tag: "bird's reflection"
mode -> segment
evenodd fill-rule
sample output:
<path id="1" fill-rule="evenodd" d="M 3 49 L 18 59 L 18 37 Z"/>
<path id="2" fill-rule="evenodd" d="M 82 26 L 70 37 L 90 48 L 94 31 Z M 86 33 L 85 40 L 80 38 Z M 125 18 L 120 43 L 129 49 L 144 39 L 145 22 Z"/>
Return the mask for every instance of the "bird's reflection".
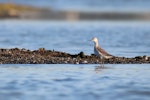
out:
<path id="1" fill-rule="evenodd" d="M 99 66 L 95 66 L 94 72 L 95 71 L 97 73 L 98 73 L 106 69 L 108 69 L 108 67 L 101 65 Z"/>

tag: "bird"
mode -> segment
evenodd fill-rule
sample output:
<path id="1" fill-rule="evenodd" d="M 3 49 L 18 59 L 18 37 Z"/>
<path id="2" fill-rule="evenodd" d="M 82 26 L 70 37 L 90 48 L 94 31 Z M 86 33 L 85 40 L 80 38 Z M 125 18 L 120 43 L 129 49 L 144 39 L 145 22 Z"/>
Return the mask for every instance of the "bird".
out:
<path id="1" fill-rule="evenodd" d="M 92 38 L 93 43 L 94 41 L 94 54 L 98 57 L 99 57 L 103 60 L 104 59 L 108 59 L 113 57 L 114 56 L 108 53 L 103 49 L 99 46 L 98 40 L 95 36 L 94 38 Z M 103 62 L 102 61 L 102 63 L 103 63 Z"/>

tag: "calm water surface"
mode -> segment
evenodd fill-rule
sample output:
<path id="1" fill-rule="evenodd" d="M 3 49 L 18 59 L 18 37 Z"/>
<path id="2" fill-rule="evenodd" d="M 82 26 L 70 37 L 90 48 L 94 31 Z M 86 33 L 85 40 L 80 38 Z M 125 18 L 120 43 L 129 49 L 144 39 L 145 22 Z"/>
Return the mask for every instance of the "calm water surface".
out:
<path id="1" fill-rule="evenodd" d="M 150 65 L 146 64 L 136 65 L 137 64 L 131 65 L 105 65 L 105 68 L 99 68 L 98 65 L 53 65 L 49 64 L 51 65 L 0 65 L 0 96 L 1 100 L 26 100 L 30 99 L 35 100 L 46 100 L 60 100 L 58 99 L 65 100 L 84 100 L 82 99 L 91 100 L 109 100 L 113 98 L 115 100 L 149 100 L 150 96 Z"/>
<path id="2" fill-rule="evenodd" d="M 26 100 L 30 99 L 35 100 L 39 100 L 43 99 L 50 100 L 50 99 L 55 100 L 84 100 L 82 99 L 89 100 L 109 100 L 113 98 L 115 100 L 149 100 L 150 96 L 150 64 L 144 64 L 136 65 L 138 64 L 128 65 L 129 64 L 123 65 L 105 65 L 105 68 L 97 67 L 100 65 L 63 65 L 65 64 L 55 65 L 50 64 L 48 65 L 33 65 L 13 65 L 15 64 L 9 65 L 0 65 L 0 100 Z M 89 40 L 94 36 L 98 37 L 100 45 L 109 52 L 114 55 L 119 56 L 132 57 L 142 55 L 150 55 L 150 22 L 108 22 L 104 21 L 86 22 L 62 22 L 42 21 L 4 20 L 0 20 L 0 48 L 25 48 L 33 50 L 43 47 L 49 50 L 55 50 L 67 52 L 74 54 L 82 51 L 90 55 L 93 51 L 93 43 Z"/>

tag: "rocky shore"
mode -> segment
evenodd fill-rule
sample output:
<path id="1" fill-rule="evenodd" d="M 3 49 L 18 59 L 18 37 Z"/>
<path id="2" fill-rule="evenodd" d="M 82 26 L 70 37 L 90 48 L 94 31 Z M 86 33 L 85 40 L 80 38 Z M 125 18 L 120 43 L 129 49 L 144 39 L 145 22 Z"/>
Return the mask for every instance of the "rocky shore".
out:
<path id="1" fill-rule="evenodd" d="M 0 49 L 0 64 L 98 64 L 102 63 L 102 60 L 94 55 L 85 55 L 84 52 L 80 52 L 79 54 L 71 54 L 63 52 L 60 52 L 52 50 L 45 50 L 44 48 L 40 48 L 37 50 L 32 51 L 30 50 L 14 48 L 12 49 Z M 138 56 L 136 57 L 131 58 L 119 57 L 115 57 L 108 59 L 103 59 L 105 64 L 145 64 L 150 63 L 150 57 L 148 56 Z"/>

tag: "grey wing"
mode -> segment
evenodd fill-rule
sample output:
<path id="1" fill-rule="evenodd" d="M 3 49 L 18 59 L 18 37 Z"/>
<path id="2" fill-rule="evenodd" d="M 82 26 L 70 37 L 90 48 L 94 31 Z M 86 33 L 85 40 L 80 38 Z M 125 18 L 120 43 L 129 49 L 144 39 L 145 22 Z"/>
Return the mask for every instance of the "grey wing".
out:
<path id="1" fill-rule="evenodd" d="M 108 53 L 103 49 L 99 47 L 97 47 L 98 51 L 99 51 L 106 56 L 112 56 L 112 55 Z"/>

